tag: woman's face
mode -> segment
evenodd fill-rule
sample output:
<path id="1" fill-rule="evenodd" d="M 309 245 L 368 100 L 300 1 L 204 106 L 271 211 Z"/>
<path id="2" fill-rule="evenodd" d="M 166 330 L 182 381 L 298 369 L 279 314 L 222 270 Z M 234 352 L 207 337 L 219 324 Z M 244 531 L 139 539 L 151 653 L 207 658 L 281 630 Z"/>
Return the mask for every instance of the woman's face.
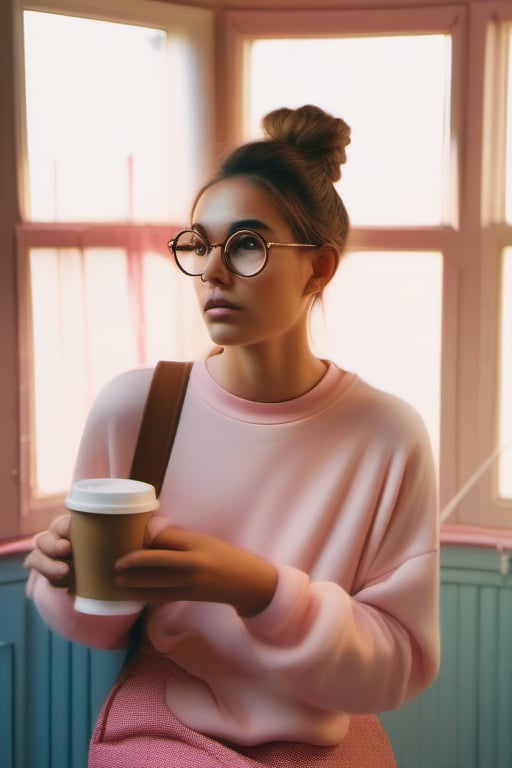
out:
<path id="1" fill-rule="evenodd" d="M 281 340 L 284 344 L 289 339 L 304 334 L 307 338 L 307 321 L 312 295 L 307 286 L 312 274 L 312 256 L 316 249 L 294 248 L 271 246 L 268 261 L 263 271 L 252 277 L 240 277 L 230 272 L 222 261 L 221 247 L 213 249 L 208 256 L 206 270 L 201 278 L 195 278 L 196 295 L 212 341 L 219 345 L 244 345 Z M 259 233 L 265 241 L 292 243 L 296 240 L 267 193 L 245 178 L 223 180 L 208 188 L 201 196 L 194 210 L 192 227 L 204 235 L 210 243 L 224 243 L 231 233 L 239 229 L 250 229 Z"/>

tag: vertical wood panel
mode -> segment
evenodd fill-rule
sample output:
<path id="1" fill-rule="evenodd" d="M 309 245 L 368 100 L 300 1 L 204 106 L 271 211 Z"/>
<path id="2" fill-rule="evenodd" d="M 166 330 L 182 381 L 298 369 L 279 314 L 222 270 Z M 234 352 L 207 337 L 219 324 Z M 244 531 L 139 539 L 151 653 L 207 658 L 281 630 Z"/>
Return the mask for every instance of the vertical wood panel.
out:
<path id="1" fill-rule="evenodd" d="M 510 768 L 512 764 L 512 589 L 500 589 L 498 599 L 497 654 L 498 683 L 496 699 L 496 720 L 498 736 L 497 747 L 497 768 Z"/>
<path id="2" fill-rule="evenodd" d="M 51 665 L 50 672 L 50 718 L 51 768 L 69 768 L 71 759 L 71 736 L 72 732 L 71 709 L 71 644 L 59 636 L 52 633 L 50 660 Z"/>
<path id="3" fill-rule="evenodd" d="M 440 729 L 441 702 L 439 685 L 434 684 L 427 689 L 419 698 L 421 718 L 421 739 L 418 747 L 420 751 L 420 758 L 418 764 L 419 768 L 432 768 L 432 766 L 441 766 L 441 756 L 445 749 L 439 739 Z M 442 715 L 445 715 L 444 704 Z M 413 764 L 413 761 L 408 764 Z"/>
<path id="4" fill-rule="evenodd" d="M 408 710 L 407 726 L 403 731 L 402 761 L 404 766 L 408 766 L 416 762 L 420 768 L 421 764 L 421 760 L 419 746 L 421 742 L 421 732 L 422 726 L 420 702 L 418 697 L 410 703 Z"/>
<path id="5" fill-rule="evenodd" d="M 27 731 L 26 735 L 28 768 L 50 768 L 50 704 L 49 700 L 50 690 L 50 630 L 45 626 L 34 606 L 30 601 L 27 605 L 27 678 L 30 682 L 30 689 L 27 693 L 25 706 L 27 715 Z"/>
<path id="6" fill-rule="evenodd" d="M 437 762 L 432 763 L 440 768 L 458 768 L 457 758 L 458 732 L 457 722 L 458 706 L 458 698 L 457 694 L 459 675 L 458 663 L 459 625 L 458 609 L 459 589 L 458 585 L 452 584 L 445 584 L 441 591 L 441 664 L 438 677 L 434 685 L 438 688 L 441 711 L 439 718 L 439 730 L 437 740 L 439 752 Z"/>
<path id="7" fill-rule="evenodd" d="M 0 642 L 0 765 L 4 768 L 14 768 L 14 739 L 15 735 L 14 728 L 14 686 L 15 682 L 14 659 L 14 647 L 12 643 Z"/>
<path id="8" fill-rule="evenodd" d="M 86 768 L 89 739 L 91 725 L 90 718 L 90 687 L 89 682 L 91 673 L 90 662 L 90 650 L 82 645 L 73 645 L 71 655 L 71 747 L 72 753 L 69 768 Z"/>
<path id="9" fill-rule="evenodd" d="M 479 736 L 477 728 L 478 698 L 479 694 L 478 685 L 478 625 L 479 591 L 478 587 L 470 585 L 462 585 L 459 590 L 458 618 L 460 625 L 458 649 L 458 721 L 457 768 L 478 768 L 478 750 Z"/>
<path id="10" fill-rule="evenodd" d="M 479 765 L 491 768 L 497 768 L 497 742 L 498 738 L 496 712 L 497 688 L 499 684 L 499 676 L 497 666 L 497 641 L 499 625 L 498 608 L 498 594 L 499 590 L 494 587 L 483 587 L 480 591 L 479 622 L 479 636 L 478 689 L 479 693 L 478 700 Z"/>
<path id="11" fill-rule="evenodd" d="M 26 735 L 28 768 L 50 768 L 50 700 L 51 634 L 39 616 L 32 602 L 27 605 L 26 641 L 27 653 L 27 677 L 30 686 L 25 705 L 27 717 L 25 737 Z"/>

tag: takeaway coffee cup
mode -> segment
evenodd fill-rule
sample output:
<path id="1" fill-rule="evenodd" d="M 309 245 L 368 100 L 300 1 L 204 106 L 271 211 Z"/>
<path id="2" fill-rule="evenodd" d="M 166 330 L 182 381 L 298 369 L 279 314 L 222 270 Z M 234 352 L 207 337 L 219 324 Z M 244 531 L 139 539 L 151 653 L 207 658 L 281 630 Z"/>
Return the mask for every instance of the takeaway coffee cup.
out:
<path id="1" fill-rule="evenodd" d="M 127 553 L 143 547 L 145 526 L 149 518 L 159 506 L 153 485 L 134 480 L 117 478 L 95 478 L 80 481 L 74 484 L 64 503 L 71 513 L 71 536 L 75 581 L 74 589 L 76 610 L 87 614 L 116 615 L 135 613 L 144 606 L 134 595 L 133 590 L 116 587 L 114 565 L 116 560 Z"/>

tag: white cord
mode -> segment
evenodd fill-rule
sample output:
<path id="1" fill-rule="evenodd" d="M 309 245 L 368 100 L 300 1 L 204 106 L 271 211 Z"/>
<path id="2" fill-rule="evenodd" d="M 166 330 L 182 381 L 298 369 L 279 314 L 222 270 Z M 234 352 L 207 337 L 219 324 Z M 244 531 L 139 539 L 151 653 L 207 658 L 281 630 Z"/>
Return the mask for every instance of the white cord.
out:
<path id="1" fill-rule="evenodd" d="M 461 501 L 500 454 L 512 446 L 512 441 L 500 447 L 496 448 L 448 503 L 443 509 L 440 514 L 440 522 L 444 523 Z"/>

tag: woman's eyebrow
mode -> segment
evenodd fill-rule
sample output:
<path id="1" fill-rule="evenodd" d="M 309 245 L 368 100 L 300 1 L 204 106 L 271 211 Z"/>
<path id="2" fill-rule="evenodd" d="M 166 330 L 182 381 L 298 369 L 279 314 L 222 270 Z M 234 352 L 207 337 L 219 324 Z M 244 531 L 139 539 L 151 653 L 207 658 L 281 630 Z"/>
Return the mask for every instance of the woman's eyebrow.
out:
<path id="1" fill-rule="evenodd" d="M 242 219 L 231 223 L 226 233 L 226 237 L 228 237 L 232 234 L 240 230 L 246 229 L 259 230 L 263 230 L 274 236 L 274 232 L 270 226 L 263 221 L 258 219 Z M 204 226 L 199 223 L 192 223 L 191 228 L 206 236 L 206 230 Z"/>
<path id="2" fill-rule="evenodd" d="M 263 221 L 256 219 L 244 219 L 232 223 L 229 228 L 228 233 L 229 235 L 239 230 L 244 229 L 263 230 L 269 233 L 273 234 L 273 231 L 270 226 Z"/>

